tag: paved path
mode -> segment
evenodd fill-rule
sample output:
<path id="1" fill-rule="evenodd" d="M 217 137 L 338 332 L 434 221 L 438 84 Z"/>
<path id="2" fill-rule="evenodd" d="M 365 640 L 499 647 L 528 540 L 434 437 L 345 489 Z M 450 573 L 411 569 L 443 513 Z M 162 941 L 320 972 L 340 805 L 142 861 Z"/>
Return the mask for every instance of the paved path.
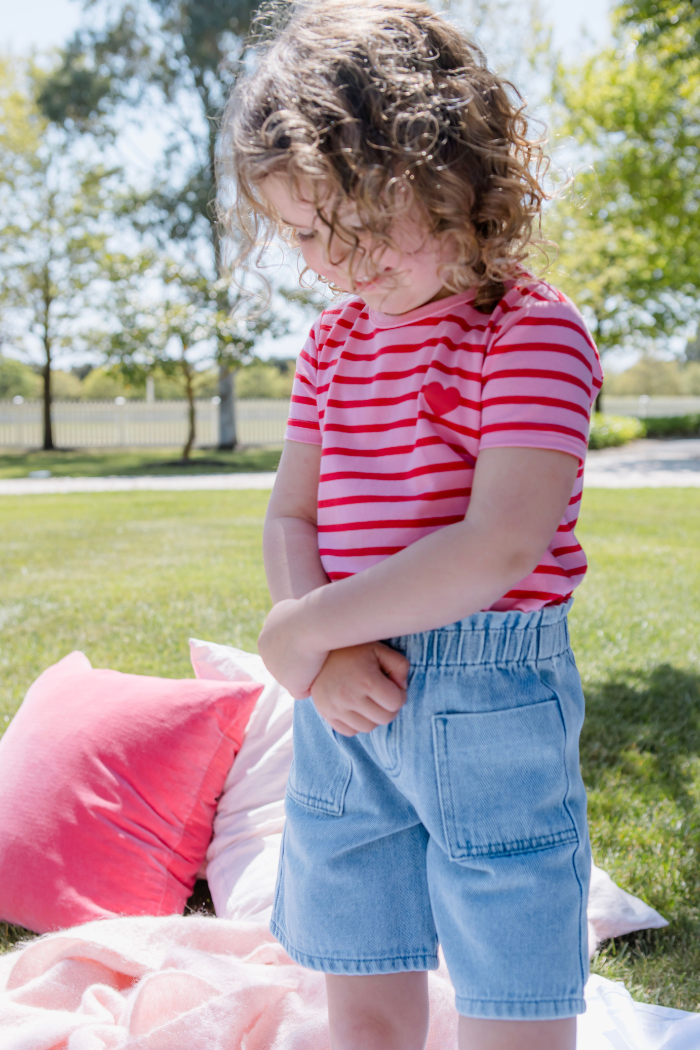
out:
<path id="1" fill-rule="evenodd" d="M 622 447 L 589 452 L 584 477 L 586 487 L 611 488 L 664 487 L 700 487 L 700 439 L 660 440 L 647 439 L 634 442 Z"/>
<path id="2" fill-rule="evenodd" d="M 141 491 L 182 491 L 271 489 L 275 478 L 274 472 L 261 473 L 239 473 L 174 476 L 153 476 L 69 477 L 0 479 L 0 495 L 54 494 Z"/>
<path id="3" fill-rule="evenodd" d="M 584 481 L 587 487 L 611 488 L 662 487 L 700 487 L 700 438 L 669 441 L 651 440 L 638 441 L 624 447 L 589 452 Z M 0 480 L 0 495 L 56 494 L 131 491 L 183 491 L 271 489 L 275 476 L 273 472 L 263 473 L 240 473 L 176 476 L 105 477 L 97 478 L 28 478 Z"/>

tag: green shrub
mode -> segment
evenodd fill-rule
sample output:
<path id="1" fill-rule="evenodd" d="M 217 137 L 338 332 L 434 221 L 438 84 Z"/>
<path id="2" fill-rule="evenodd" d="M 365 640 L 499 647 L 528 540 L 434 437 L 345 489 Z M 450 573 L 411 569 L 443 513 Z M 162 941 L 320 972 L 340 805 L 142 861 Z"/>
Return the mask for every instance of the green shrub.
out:
<path id="1" fill-rule="evenodd" d="M 596 413 L 592 416 L 589 440 L 589 448 L 596 449 L 619 446 L 636 439 L 643 438 L 646 434 L 645 422 L 635 417 L 612 416 L 600 413 Z"/>
<path id="2" fill-rule="evenodd" d="M 21 396 L 26 399 L 32 399 L 40 396 L 41 388 L 41 379 L 29 366 L 15 359 L 0 355 L 0 400 L 10 399 L 16 396 Z"/>
<path id="3" fill-rule="evenodd" d="M 700 413 L 682 416 L 647 418 L 645 421 L 647 437 L 653 438 L 676 437 L 700 437 Z"/>
<path id="4" fill-rule="evenodd" d="M 243 399 L 269 398 L 274 399 L 286 399 L 290 397 L 293 380 L 293 369 L 283 373 L 276 367 L 267 363 L 255 362 L 239 369 L 236 373 L 236 393 L 238 398 Z"/>

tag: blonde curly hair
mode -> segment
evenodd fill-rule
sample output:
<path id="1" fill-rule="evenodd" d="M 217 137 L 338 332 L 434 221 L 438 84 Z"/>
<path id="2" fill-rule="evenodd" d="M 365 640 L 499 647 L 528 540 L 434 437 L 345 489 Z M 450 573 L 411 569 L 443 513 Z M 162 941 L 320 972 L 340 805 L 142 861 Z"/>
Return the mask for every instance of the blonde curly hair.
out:
<path id="1" fill-rule="evenodd" d="M 293 235 L 270 209 L 259 189 L 266 176 L 286 174 L 295 193 L 311 186 L 318 215 L 354 261 L 361 252 L 357 229 L 344 226 L 339 217 L 351 201 L 363 226 L 372 233 L 373 252 L 391 244 L 391 225 L 411 200 L 419 204 L 429 233 L 450 243 L 450 260 L 440 271 L 446 287 L 455 292 L 477 287 L 476 306 L 490 312 L 503 295 L 503 282 L 521 272 L 533 238 L 533 226 L 546 197 L 540 179 L 547 166 L 540 139 L 531 138 L 522 100 L 515 87 L 489 70 L 482 51 L 451 24 L 417 0 L 298 0 L 264 6 L 254 42 L 255 70 L 240 77 L 224 112 L 219 160 L 220 214 L 223 229 L 238 250 L 232 265 L 246 271 L 257 248 L 257 262 L 276 232 L 293 244 Z"/>

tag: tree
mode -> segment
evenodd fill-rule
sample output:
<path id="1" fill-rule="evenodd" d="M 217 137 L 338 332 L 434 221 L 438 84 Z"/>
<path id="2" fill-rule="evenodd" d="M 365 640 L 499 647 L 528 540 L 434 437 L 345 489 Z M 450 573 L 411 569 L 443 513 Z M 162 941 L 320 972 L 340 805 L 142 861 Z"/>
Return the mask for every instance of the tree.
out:
<path id="1" fill-rule="evenodd" d="M 573 193 L 552 208 L 548 228 L 560 245 L 559 282 L 585 310 L 603 352 L 623 342 L 646 346 L 652 341 L 689 330 L 700 313 L 700 167 L 698 163 L 698 114 L 700 110 L 700 79 L 695 58 L 666 61 L 668 48 L 641 26 L 626 28 L 627 4 L 619 10 L 615 46 L 605 49 L 574 70 L 559 69 L 555 92 L 559 107 L 558 133 L 575 141 L 579 166 Z"/>
<path id="2" fill-rule="evenodd" d="M 46 148 L 39 151 L 34 165 L 15 186 L 11 200 L 6 198 L 0 236 L 0 267 L 3 282 L 0 294 L 6 315 L 11 314 L 15 335 L 14 341 L 31 359 L 40 351 L 43 382 L 43 448 L 54 448 L 51 414 L 52 394 L 52 367 L 57 349 L 79 348 L 85 320 L 96 307 L 95 289 L 114 261 L 107 248 L 111 233 L 106 221 L 115 192 L 115 172 L 84 165 L 47 143 Z"/>
<path id="3" fill-rule="evenodd" d="M 216 291 L 219 311 L 229 306 L 226 286 L 217 281 L 221 272 L 220 233 L 214 209 L 218 117 L 235 78 L 244 35 L 248 32 L 256 0 L 123 0 L 113 5 L 104 0 L 86 0 L 86 8 L 98 8 L 104 15 L 99 27 L 79 29 L 62 54 L 62 62 L 40 95 L 40 103 L 47 117 L 63 126 L 102 137 L 117 136 L 126 113 L 133 120 L 146 99 L 150 113 L 157 104 L 164 117 L 158 123 L 169 127 L 162 168 L 165 174 L 156 183 L 151 194 L 149 229 L 160 232 L 161 245 L 192 267 L 199 260 L 200 273 Z M 229 360 L 226 340 L 221 335 L 220 358 Z M 208 245 L 207 258 L 203 257 L 202 242 Z"/>
<path id="4" fill-rule="evenodd" d="M 130 282 L 128 272 L 122 273 L 115 313 L 119 326 L 110 336 L 107 351 L 107 361 L 131 383 L 141 383 L 146 376 L 157 372 L 167 375 L 179 375 L 183 381 L 188 407 L 188 436 L 182 452 L 183 463 L 188 460 L 196 438 L 195 390 L 198 369 L 215 364 L 230 371 L 252 357 L 255 343 L 264 330 L 283 335 L 287 325 L 268 312 L 250 316 L 235 310 L 238 300 L 225 280 L 210 282 L 195 265 L 186 266 L 170 260 L 161 269 L 150 297 L 146 299 L 142 282 Z M 151 262 L 149 273 L 152 280 L 157 279 Z"/>
<path id="5" fill-rule="evenodd" d="M 700 6 L 696 0 L 632 0 L 622 4 L 619 13 L 622 24 L 637 28 L 640 32 L 639 41 L 644 45 L 661 45 L 664 49 L 666 61 L 684 60 L 697 58 L 700 53 Z"/>

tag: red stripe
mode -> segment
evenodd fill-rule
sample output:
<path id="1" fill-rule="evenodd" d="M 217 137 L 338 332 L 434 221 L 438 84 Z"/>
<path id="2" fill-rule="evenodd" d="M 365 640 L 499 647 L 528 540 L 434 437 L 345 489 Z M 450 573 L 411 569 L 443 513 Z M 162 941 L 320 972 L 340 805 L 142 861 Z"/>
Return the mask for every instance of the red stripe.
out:
<path id="1" fill-rule="evenodd" d="M 577 403 L 548 397 L 535 397 L 517 396 L 516 395 L 484 399 L 481 404 L 482 409 L 486 409 L 496 405 L 513 404 L 535 404 L 563 409 L 582 414 L 588 423 L 589 417 L 589 411 Z"/>
<path id="2" fill-rule="evenodd" d="M 464 463 L 446 463 L 444 464 L 432 464 L 415 468 L 411 471 L 388 473 L 374 473 L 354 471 L 340 471 L 321 475 L 319 481 L 324 482 L 355 479 L 364 480 L 380 480 L 384 482 L 399 481 L 428 474 L 470 469 Z"/>
<path id="3" fill-rule="evenodd" d="M 443 417 L 421 410 L 418 414 L 418 418 L 428 420 L 435 424 L 447 427 L 451 431 L 477 439 L 480 437 L 480 431 L 460 425 Z"/>
<path id="4" fill-rule="evenodd" d="M 577 543 L 571 546 L 556 548 L 551 550 L 552 557 L 560 557 L 568 554 L 577 553 L 583 553 L 583 548 Z"/>
<path id="5" fill-rule="evenodd" d="M 556 567 L 552 566 L 540 565 L 533 570 L 534 574 L 544 575 L 561 576 L 569 578 L 585 574 L 586 566 L 570 569 L 566 569 L 562 567 Z"/>
<path id="6" fill-rule="evenodd" d="M 411 400 L 416 400 L 420 392 L 420 388 L 405 394 L 393 397 L 373 398 L 369 398 L 365 400 L 353 400 L 341 401 L 337 399 L 328 398 L 327 403 L 328 408 L 350 409 L 357 408 L 393 406 Z"/>
<path id="7" fill-rule="evenodd" d="M 320 431 L 320 428 L 317 422 L 311 421 L 300 420 L 290 417 L 287 422 L 287 426 Z"/>
<path id="8" fill-rule="evenodd" d="M 593 371 L 591 363 L 582 352 L 566 344 L 542 343 L 527 343 L 519 342 L 512 345 L 502 345 L 493 347 L 489 351 L 489 357 L 508 353 L 525 352 L 535 352 L 539 354 L 547 352 L 562 354 L 573 357 L 582 363 L 592 375 Z M 508 333 L 515 330 L 511 329 Z"/>
<path id="9" fill-rule="evenodd" d="M 461 489 L 453 489 L 435 492 L 427 492 L 414 495 L 356 495 L 324 500 L 319 500 L 317 505 L 319 509 L 341 506 L 371 503 L 397 503 L 423 501 L 433 501 L 451 498 L 463 498 L 471 495 L 471 487 Z"/>
<path id="10" fill-rule="evenodd" d="M 324 427 L 324 432 L 363 433 L 373 433 L 384 432 L 399 428 L 414 427 L 417 421 L 416 416 L 405 419 L 401 419 L 393 422 L 382 424 L 367 424 L 361 425 L 339 424 L 330 424 Z"/>
<path id="11" fill-rule="evenodd" d="M 546 369 L 526 369 L 507 369 L 490 372 L 484 379 L 484 385 L 495 380 L 509 378 L 543 378 L 568 383 L 582 389 L 590 397 L 590 388 L 581 380 L 570 374 Z"/>
<path id="12" fill-rule="evenodd" d="M 585 435 L 576 430 L 556 424 L 527 422 L 507 422 L 505 423 L 491 424 L 486 426 L 482 426 L 481 431 L 482 436 L 487 433 L 509 431 L 528 431 L 526 430 L 558 433 L 573 437 L 585 443 Z"/>
<path id="13" fill-rule="evenodd" d="M 437 434 L 429 437 L 419 439 L 410 445 L 395 446 L 371 449 L 355 449 L 339 447 L 328 447 L 323 449 L 323 456 L 338 455 L 350 458 L 365 457 L 373 458 L 382 456 L 405 455 L 410 455 L 416 448 L 443 444 L 442 440 Z"/>
<path id="14" fill-rule="evenodd" d="M 590 348 L 596 351 L 596 345 L 582 326 L 569 320 L 558 318 L 546 318 L 526 316 L 517 322 L 517 326 L 538 326 L 536 327 L 548 326 L 563 327 L 574 331 L 581 336 Z"/>
<path id="15" fill-rule="evenodd" d="M 397 519 L 391 520 L 380 519 L 361 522 L 344 522 L 337 524 L 321 525 L 317 526 L 317 532 L 336 532 L 355 531 L 386 528 L 397 528 L 397 529 L 438 527 L 453 524 L 464 520 L 464 513 L 442 517 L 408 520 Z"/>
<path id="16" fill-rule="evenodd" d="M 552 604 L 560 604 L 568 600 L 571 595 L 571 592 L 565 596 L 553 593 L 541 591 L 521 590 L 511 590 L 502 597 L 507 598 L 517 598 L 541 600 L 546 600 Z"/>
<path id="17" fill-rule="evenodd" d="M 372 354 L 361 354 L 343 349 L 339 357 L 344 361 L 355 362 L 366 362 L 375 361 L 387 354 L 413 354 L 418 350 L 422 350 L 428 347 L 444 347 L 451 352 L 458 352 L 462 351 L 475 353 L 482 357 L 485 353 L 484 345 L 477 345 L 461 343 L 456 343 L 451 337 L 444 335 L 425 340 L 421 339 L 417 344 L 404 343 L 392 344 L 381 348 Z M 334 344 L 333 348 L 347 345 L 345 340 Z M 355 332 L 352 339 L 356 337 Z M 329 341 L 326 345 L 331 345 Z"/>
<path id="18" fill-rule="evenodd" d="M 349 557 L 362 557 L 376 555 L 391 555 L 397 553 L 405 548 L 405 546 L 399 546 L 395 547 L 371 547 L 352 549 L 333 549 L 319 548 L 319 554 L 322 556 Z"/>

